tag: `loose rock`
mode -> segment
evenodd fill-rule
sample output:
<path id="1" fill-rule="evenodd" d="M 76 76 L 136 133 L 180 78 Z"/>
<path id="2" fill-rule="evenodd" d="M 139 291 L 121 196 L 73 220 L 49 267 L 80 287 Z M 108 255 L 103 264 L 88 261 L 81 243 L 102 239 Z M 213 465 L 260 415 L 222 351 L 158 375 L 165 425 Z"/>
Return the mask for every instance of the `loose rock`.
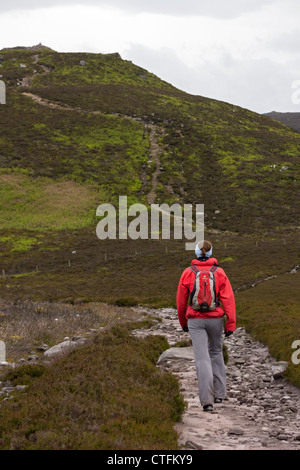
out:
<path id="1" fill-rule="evenodd" d="M 229 429 L 228 434 L 231 435 L 243 435 L 244 433 L 244 431 L 242 429 L 234 427 L 234 428 Z"/>
<path id="2" fill-rule="evenodd" d="M 67 340 L 68 341 L 64 341 L 50 348 L 44 352 L 44 356 L 48 358 L 53 358 L 54 356 L 68 352 L 75 347 L 77 343 L 75 341 Z"/>
<path id="3" fill-rule="evenodd" d="M 157 365 L 161 370 L 170 372 L 178 378 L 181 392 L 187 404 L 187 409 L 182 418 L 181 422 L 176 425 L 180 443 L 185 448 L 191 450 L 199 448 L 206 450 L 260 450 L 266 447 L 270 450 L 300 450 L 300 423 L 299 416 L 300 390 L 286 382 L 282 377 L 286 364 L 275 360 L 270 354 L 266 346 L 250 337 L 243 328 L 237 328 L 234 334 L 224 340 L 229 358 L 226 368 L 227 380 L 227 397 L 221 404 L 215 404 L 213 414 L 204 413 L 198 397 L 198 384 L 193 356 L 192 347 L 188 345 L 190 338 L 189 334 L 182 331 L 178 322 L 176 309 L 136 309 L 161 319 L 156 325 L 148 330 L 136 330 L 132 333 L 140 338 L 150 334 L 165 336 L 172 347 L 161 355 Z M 186 340 L 187 346 L 180 349 L 175 345 Z"/>

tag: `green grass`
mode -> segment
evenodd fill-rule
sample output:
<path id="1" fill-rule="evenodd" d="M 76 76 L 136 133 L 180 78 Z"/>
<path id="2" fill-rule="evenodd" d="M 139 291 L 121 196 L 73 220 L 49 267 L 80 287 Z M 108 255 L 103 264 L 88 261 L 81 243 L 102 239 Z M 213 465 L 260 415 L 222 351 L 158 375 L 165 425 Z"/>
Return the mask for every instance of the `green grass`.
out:
<path id="1" fill-rule="evenodd" d="M 105 83 L 123 83 L 141 86 L 152 87 L 156 87 L 168 89 L 173 88 L 168 84 L 161 80 L 153 74 L 140 67 L 133 64 L 129 61 L 123 60 L 119 56 L 112 54 L 101 54 L 83 53 L 63 54 L 50 51 L 45 51 L 40 54 L 39 63 L 53 69 L 54 73 L 45 74 L 41 76 L 36 76 L 34 80 L 34 85 L 57 85 L 61 86 L 70 84 L 77 85 L 81 85 Z M 82 60 L 86 61 L 86 65 L 81 67 L 80 63 Z"/>
<path id="2" fill-rule="evenodd" d="M 0 427 L 0 449 L 29 450 L 87 450 L 178 449 L 177 436 L 174 426 L 181 416 L 184 409 L 184 403 L 180 394 L 177 380 L 170 374 L 160 372 L 155 365 L 159 355 L 169 346 L 164 338 L 150 336 L 145 339 L 137 339 L 129 335 L 128 328 L 116 326 L 93 340 L 90 345 L 73 352 L 63 359 L 46 368 L 34 366 L 23 366 L 9 373 L 7 378 L 14 384 L 27 383 L 26 393 L 17 393 L 11 401 L 7 401 L 1 406 Z"/>
<path id="3" fill-rule="evenodd" d="M 37 178 L 49 178 L 58 182 L 63 181 L 67 184 L 77 183 L 78 192 L 81 199 L 83 192 L 90 193 L 94 190 L 99 202 L 114 202 L 119 194 L 127 194 L 131 201 L 136 203 L 142 186 L 141 175 L 148 159 L 149 145 L 148 135 L 143 124 L 116 116 L 94 115 L 69 111 L 56 111 L 33 103 L 31 99 L 22 97 L 8 92 L 10 96 L 10 102 L 2 116 L 10 130 L 10 139 L 5 136 L 5 126 L 1 126 L 0 136 L 2 132 L 0 152 L 0 167 L 4 173 L 11 170 L 23 172 L 32 178 L 35 183 Z M 16 203 L 20 201 L 20 194 L 15 195 Z M 31 191 L 30 196 L 35 197 L 35 192 Z M 49 204 L 56 202 L 49 199 Z"/>

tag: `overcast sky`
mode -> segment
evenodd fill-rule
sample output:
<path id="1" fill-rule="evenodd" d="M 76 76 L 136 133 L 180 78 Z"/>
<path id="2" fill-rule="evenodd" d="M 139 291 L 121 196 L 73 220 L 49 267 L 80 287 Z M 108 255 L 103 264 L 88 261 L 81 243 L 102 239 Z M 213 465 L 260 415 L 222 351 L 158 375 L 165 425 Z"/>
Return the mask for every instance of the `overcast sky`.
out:
<path id="1" fill-rule="evenodd" d="M 31 46 L 40 42 L 59 52 L 92 52 L 99 53 L 119 52 L 123 59 L 130 60 L 184 91 L 232 103 L 260 113 L 274 110 L 284 112 L 300 112 L 300 0 L 81 0 L 0 0 L 0 48 L 21 45 Z"/>

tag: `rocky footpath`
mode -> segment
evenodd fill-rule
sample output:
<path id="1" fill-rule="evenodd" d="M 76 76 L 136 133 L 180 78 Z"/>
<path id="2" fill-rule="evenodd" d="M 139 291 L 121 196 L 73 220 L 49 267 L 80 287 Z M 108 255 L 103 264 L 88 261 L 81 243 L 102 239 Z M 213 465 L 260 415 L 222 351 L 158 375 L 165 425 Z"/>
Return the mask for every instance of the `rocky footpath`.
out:
<path id="1" fill-rule="evenodd" d="M 138 337 L 150 334 L 165 335 L 171 347 L 160 356 L 157 366 L 177 376 L 181 385 L 181 391 L 187 404 L 187 409 L 181 422 L 175 426 L 184 449 L 205 450 L 300 450 L 300 417 L 299 408 L 300 390 L 290 385 L 280 375 L 287 363 L 279 363 L 270 355 L 267 347 L 251 338 L 243 328 L 238 328 L 232 336 L 224 340 L 228 350 L 229 358 L 226 368 L 227 372 L 227 395 L 222 404 L 215 404 L 213 413 L 203 413 L 198 396 L 198 387 L 192 347 L 174 347 L 178 341 L 189 340 L 189 334 L 182 332 L 178 322 L 176 310 L 171 308 L 162 309 L 143 309 L 144 314 L 161 318 L 150 330 L 136 330 L 132 333 Z"/>

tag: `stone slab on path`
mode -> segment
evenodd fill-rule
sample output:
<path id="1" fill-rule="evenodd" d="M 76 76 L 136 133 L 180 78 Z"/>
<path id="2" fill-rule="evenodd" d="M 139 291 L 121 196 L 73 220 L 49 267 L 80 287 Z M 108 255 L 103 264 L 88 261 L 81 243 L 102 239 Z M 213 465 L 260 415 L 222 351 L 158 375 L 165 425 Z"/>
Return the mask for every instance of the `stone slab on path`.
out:
<path id="1" fill-rule="evenodd" d="M 158 365 L 162 365 L 168 361 L 180 360 L 187 361 L 194 361 L 194 355 L 193 348 L 191 347 L 172 347 L 162 353 L 157 362 Z"/>
<path id="2" fill-rule="evenodd" d="M 300 450 L 300 390 L 287 383 L 280 375 L 287 364 L 275 360 L 270 355 L 267 347 L 251 338 L 243 328 L 238 328 L 234 334 L 224 340 L 229 354 L 229 360 L 226 366 L 227 376 L 227 395 L 223 403 L 214 405 L 214 411 L 210 413 L 203 412 L 198 396 L 198 384 L 191 347 L 179 348 L 175 346 L 178 341 L 189 340 L 189 334 L 182 331 L 178 322 L 176 310 L 172 308 L 142 310 L 145 314 L 160 318 L 156 325 L 148 330 L 134 330 L 133 335 L 144 336 L 150 334 L 165 336 L 171 347 L 161 355 L 158 361 L 158 367 L 175 375 L 179 380 L 182 394 L 187 404 L 187 409 L 179 423 L 175 427 L 179 436 L 179 443 L 187 450 Z"/>

